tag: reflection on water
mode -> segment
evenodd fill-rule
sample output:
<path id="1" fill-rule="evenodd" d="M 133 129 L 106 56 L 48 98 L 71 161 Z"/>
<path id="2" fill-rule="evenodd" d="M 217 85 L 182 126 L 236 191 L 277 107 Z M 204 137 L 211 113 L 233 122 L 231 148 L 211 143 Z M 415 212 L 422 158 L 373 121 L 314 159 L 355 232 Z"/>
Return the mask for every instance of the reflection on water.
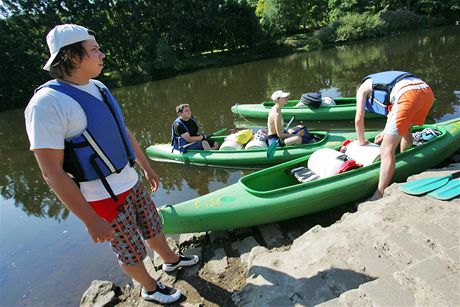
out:
<path id="1" fill-rule="evenodd" d="M 230 107 L 236 103 L 257 103 L 268 99 L 274 90 L 283 89 L 290 91 L 294 98 L 308 91 L 320 91 L 326 96 L 353 96 L 358 82 L 366 75 L 377 71 L 394 69 L 411 71 L 424 79 L 432 86 L 439 103 L 429 114 L 436 121 L 460 116 L 460 98 L 454 95 L 454 91 L 460 91 L 460 64 L 458 50 L 460 43 L 460 26 L 413 32 L 320 51 L 195 72 L 164 80 L 118 89 L 113 92 L 122 105 L 128 126 L 136 135 L 143 149 L 153 143 L 169 142 L 172 122 L 176 116 L 174 107 L 181 103 L 189 103 L 206 133 L 211 133 L 225 127 L 232 127 L 239 119 L 230 112 Z M 90 242 L 83 226 L 75 217 L 69 218 L 69 213 L 60 203 L 44 182 L 32 154 L 28 149 L 28 143 L 25 133 L 22 110 L 0 113 L 0 157 L 2 161 L 0 174 L 1 262 L 0 287 L 2 302 L 8 305 L 61 305 L 55 298 L 65 292 L 66 304 L 76 305 L 83 291 L 97 275 L 102 279 L 124 280 L 110 252 Z M 161 179 L 160 189 L 152 196 L 158 206 L 176 203 L 205 194 L 236 182 L 241 175 L 241 171 L 188 166 L 156 162 L 151 162 Z M 307 127 L 323 130 L 327 129 L 342 130 L 353 129 L 353 121 L 339 123 L 315 122 L 303 122 Z M 51 234 L 61 234 L 65 230 L 73 234 L 75 238 L 57 238 Z M 28 263 L 33 258 L 33 266 L 23 265 L 21 270 L 12 267 L 11 263 Z M 48 250 L 56 251 L 63 261 L 49 256 Z M 77 262 L 80 272 L 66 268 L 66 263 L 73 267 Z M 369 127 L 382 128 L 384 123 L 369 123 Z M 40 275 L 49 275 L 46 283 L 40 282 Z M 19 225 L 13 233 L 9 225 Z M 56 288 L 50 296 L 46 290 Z M 25 288 L 27 292 L 27 300 L 23 299 Z M 49 261 L 57 262 L 50 267 Z"/>

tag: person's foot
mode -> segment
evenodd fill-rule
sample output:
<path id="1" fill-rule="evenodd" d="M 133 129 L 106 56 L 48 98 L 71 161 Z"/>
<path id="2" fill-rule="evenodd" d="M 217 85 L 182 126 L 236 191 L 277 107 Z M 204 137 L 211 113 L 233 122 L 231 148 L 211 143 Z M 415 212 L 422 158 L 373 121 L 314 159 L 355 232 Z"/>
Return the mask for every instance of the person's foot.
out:
<path id="1" fill-rule="evenodd" d="M 375 201 L 381 199 L 383 197 L 383 193 L 382 193 L 378 190 L 376 190 L 373 195 L 369 198 L 368 197 L 367 201 Z"/>
<path id="2" fill-rule="evenodd" d="M 181 267 L 185 267 L 192 266 L 198 263 L 199 261 L 199 257 L 195 255 L 183 255 L 179 254 L 179 260 L 175 263 L 165 263 L 162 265 L 162 269 L 166 272 L 171 272 Z"/>
<path id="3" fill-rule="evenodd" d="M 166 304 L 172 303 L 178 301 L 181 297 L 181 292 L 177 289 L 169 287 L 164 285 L 159 282 L 157 282 L 157 286 L 156 290 L 152 291 L 146 291 L 143 287 L 141 291 L 141 296 L 144 300 L 148 301 L 152 301 L 157 303 Z"/>

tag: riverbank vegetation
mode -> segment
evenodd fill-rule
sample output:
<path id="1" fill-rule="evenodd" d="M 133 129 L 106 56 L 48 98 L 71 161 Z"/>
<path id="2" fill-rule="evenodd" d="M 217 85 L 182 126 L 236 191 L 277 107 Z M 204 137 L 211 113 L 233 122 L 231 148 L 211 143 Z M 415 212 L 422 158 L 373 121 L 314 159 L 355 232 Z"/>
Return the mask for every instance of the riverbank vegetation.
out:
<path id="1" fill-rule="evenodd" d="M 312 50 L 358 40 L 382 36 L 403 31 L 453 23 L 460 18 L 460 0 L 384 0 L 380 1 L 348 0 L 191 0 L 187 1 L 167 0 L 156 1 L 122 0 L 86 0 L 60 1 L 9 0 L 1 2 L 0 18 L 0 46 L 3 62 L 0 66 L 0 111 L 24 107 L 36 87 L 48 79 L 47 73 L 41 69 L 49 55 L 46 47 L 45 34 L 55 25 L 63 23 L 74 23 L 83 25 L 97 32 L 97 38 L 106 56 L 104 74 L 100 79 L 111 86 L 122 86 L 171 76 L 180 72 L 206 67 L 225 65 L 285 54 L 298 50 Z"/>

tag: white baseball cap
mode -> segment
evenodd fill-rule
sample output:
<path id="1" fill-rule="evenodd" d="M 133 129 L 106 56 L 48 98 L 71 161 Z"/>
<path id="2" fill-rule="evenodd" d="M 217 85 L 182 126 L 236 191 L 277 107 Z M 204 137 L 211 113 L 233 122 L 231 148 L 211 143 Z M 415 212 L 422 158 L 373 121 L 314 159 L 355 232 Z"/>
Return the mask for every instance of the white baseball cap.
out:
<path id="1" fill-rule="evenodd" d="M 279 98 L 282 98 L 287 97 L 291 94 L 289 92 L 285 92 L 281 90 L 278 90 L 276 91 L 272 94 L 271 99 L 275 101 L 276 100 Z"/>
<path id="2" fill-rule="evenodd" d="M 91 39 L 95 39 L 95 37 L 89 33 L 87 28 L 78 25 L 70 24 L 62 24 L 64 25 L 59 25 L 52 29 L 48 34 L 46 38 L 47 43 L 50 53 L 50 57 L 43 69 L 49 71 L 52 63 L 56 57 L 61 48 L 78 42 L 87 40 Z"/>

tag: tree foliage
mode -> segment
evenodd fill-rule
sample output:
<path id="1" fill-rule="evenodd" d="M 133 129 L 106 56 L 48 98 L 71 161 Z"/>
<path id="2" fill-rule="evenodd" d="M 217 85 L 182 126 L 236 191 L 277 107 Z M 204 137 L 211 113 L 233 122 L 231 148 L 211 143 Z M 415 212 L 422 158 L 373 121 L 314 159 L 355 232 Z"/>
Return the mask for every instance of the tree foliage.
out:
<path id="1" fill-rule="evenodd" d="M 351 40 L 377 36 L 384 33 L 413 28 L 417 25 L 426 25 L 435 20 L 437 24 L 460 19 L 460 0 L 246 0 L 154 0 L 150 1 L 130 0 L 4 0 L 0 8 L 0 50 L 3 60 L 0 70 L 0 110 L 23 107 L 38 85 L 47 80 L 48 76 L 41 68 L 48 58 L 45 37 L 46 33 L 56 25 L 64 23 L 77 23 L 96 31 L 98 40 L 106 54 L 105 76 L 100 77 L 110 84 L 124 85 L 175 73 L 184 69 L 190 68 L 190 64 L 205 60 L 209 54 L 224 54 L 228 56 L 247 54 L 258 54 L 277 49 L 272 47 L 282 42 L 285 37 L 298 33 L 307 33 L 318 30 L 310 40 L 315 45 L 321 46 Z"/>

